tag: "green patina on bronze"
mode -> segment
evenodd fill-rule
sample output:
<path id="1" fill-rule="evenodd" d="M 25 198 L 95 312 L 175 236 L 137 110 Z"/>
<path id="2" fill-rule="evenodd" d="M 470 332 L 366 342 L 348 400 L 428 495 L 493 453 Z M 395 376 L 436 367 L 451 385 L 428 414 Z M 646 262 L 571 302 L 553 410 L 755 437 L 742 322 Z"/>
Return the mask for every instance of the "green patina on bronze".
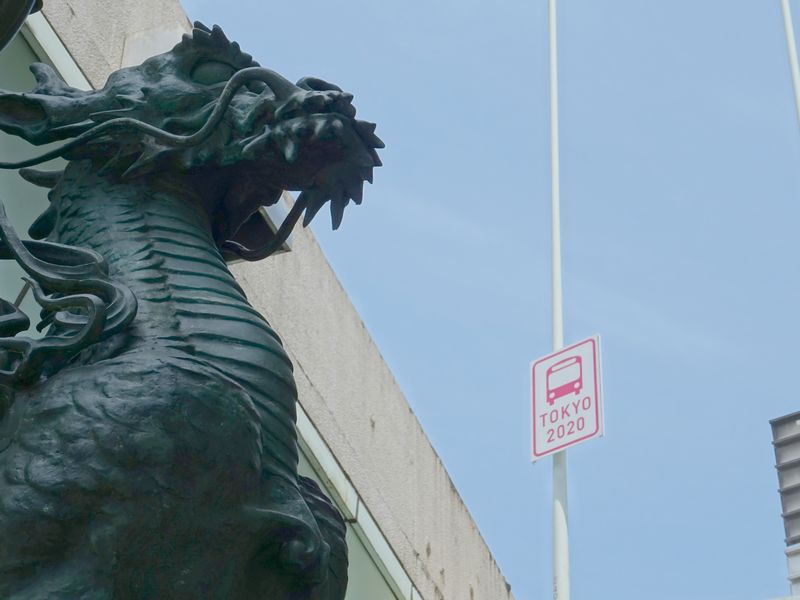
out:
<path id="1" fill-rule="evenodd" d="M 198 24 L 172 51 L 112 74 L 103 90 L 85 92 L 69 87 L 46 65 L 32 65 L 38 84 L 30 94 L 0 93 L 0 128 L 36 144 L 68 139 L 60 148 L 29 161 L 0 163 L 3 168 L 29 167 L 57 155 L 70 160 L 63 174 L 22 169 L 27 180 L 50 188 L 50 207 L 30 228 L 34 241 L 20 241 L 0 210 L 0 258 L 16 260 L 24 268 L 43 311 L 39 327 L 48 333 L 38 341 L 22 336 L 29 320 L 10 302 L 0 301 L 0 577 L 0 597 L 20 600 L 142 598 L 342 599 L 346 586 L 347 558 L 342 518 L 314 483 L 297 475 L 296 390 L 290 361 L 273 329 L 251 306 L 227 268 L 226 258 L 262 259 L 280 246 L 302 214 L 306 225 L 327 201 L 336 228 L 349 201 L 361 202 L 362 186 L 379 163 L 373 124 L 356 120 L 351 95 L 322 80 L 307 78 L 295 84 L 254 62 L 221 32 Z M 277 202 L 283 189 L 301 192 L 276 236 L 254 215 L 259 207 Z M 240 232 L 262 232 L 257 247 L 246 247 Z"/>
<path id="2" fill-rule="evenodd" d="M 26 18 L 31 14 L 40 11 L 42 7 L 42 0 L 0 0 L 0 50 L 2 50 L 13 38 L 22 26 Z"/>

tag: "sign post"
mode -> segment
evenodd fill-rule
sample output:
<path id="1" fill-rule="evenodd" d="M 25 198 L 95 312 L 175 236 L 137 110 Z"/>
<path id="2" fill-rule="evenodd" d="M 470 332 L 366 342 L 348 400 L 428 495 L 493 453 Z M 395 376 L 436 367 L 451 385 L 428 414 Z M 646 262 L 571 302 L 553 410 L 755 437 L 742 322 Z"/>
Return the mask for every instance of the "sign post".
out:
<path id="1" fill-rule="evenodd" d="M 549 21 L 551 152 L 552 260 L 552 314 L 553 354 L 534 363 L 532 370 L 533 401 L 533 459 L 553 454 L 553 600 L 570 600 L 566 448 L 602 434 L 602 409 L 600 404 L 599 339 L 595 337 L 564 349 L 563 338 L 562 284 L 561 273 L 559 136 L 558 105 L 557 32 L 556 0 L 548 0 Z M 548 410 L 537 411 L 537 399 L 552 403 Z M 581 373 L 580 381 L 568 379 L 576 370 Z M 542 431 L 537 432 L 537 418 L 541 418 Z M 537 390 L 544 387 L 545 393 L 540 399 Z M 537 376 L 537 366 L 545 371 Z"/>
<path id="2" fill-rule="evenodd" d="M 553 600 L 570 600 L 567 504 L 566 453 L 567 448 L 603 435 L 603 418 L 599 336 L 594 336 L 588 339 L 559 350 L 532 363 L 531 368 L 532 432 L 532 460 L 537 461 L 549 455 L 553 455 Z"/>
<path id="3" fill-rule="evenodd" d="M 552 217 L 552 291 L 553 351 L 560 350 L 563 346 L 562 289 L 561 276 L 560 217 L 560 193 L 558 107 L 557 49 L 557 29 L 556 0 L 548 0 L 549 15 L 550 85 L 551 144 L 551 195 Z M 567 500 L 566 452 L 562 451 L 553 456 L 553 577 L 554 600 L 570 600 Z"/>

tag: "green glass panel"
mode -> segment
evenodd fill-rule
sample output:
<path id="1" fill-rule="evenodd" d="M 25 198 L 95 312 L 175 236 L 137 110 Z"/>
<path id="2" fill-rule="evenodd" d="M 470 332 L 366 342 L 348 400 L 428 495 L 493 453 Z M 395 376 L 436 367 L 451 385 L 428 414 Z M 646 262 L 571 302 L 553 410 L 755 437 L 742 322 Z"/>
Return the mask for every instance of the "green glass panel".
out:
<path id="1" fill-rule="evenodd" d="M 349 580 L 347 594 L 345 600 L 400 600 L 391 589 L 363 543 L 350 525 L 348 523 L 346 539 L 348 547 L 348 556 L 349 560 L 348 575 Z M 331 492 L 320 479 L 309 462 L 301 452 L 298 470 L 299 474 L 314 479 L 328 496 L 332 497 Z"/>

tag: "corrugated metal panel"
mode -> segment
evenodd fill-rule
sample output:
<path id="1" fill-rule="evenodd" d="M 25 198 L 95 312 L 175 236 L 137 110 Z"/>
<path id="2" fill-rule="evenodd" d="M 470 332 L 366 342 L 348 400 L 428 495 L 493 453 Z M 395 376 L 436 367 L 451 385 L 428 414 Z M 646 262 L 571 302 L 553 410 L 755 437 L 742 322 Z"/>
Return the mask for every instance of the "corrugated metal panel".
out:
<path id="1" fill-rule="evenodd" d="M 796 595 L 800 595 L 800 546 L 793 546 L 786 549 L 787 563 L 792 594 Z"/>
<path id="2" fill-rule="evenodd" d="M 781 488 L 781 502 L 784 515 L 796 512 L 800 512 L 800 486 L 792 486 L 787 488 Z"/>
<path id="3" fill-rule="evenodd" d="M 776 441 L 800 434 L 800 411 L 777 418 L 770 421 L 773 433 L 773 440 Z"/>
<path id="4" fill-rule="evenodd" d="M 782 513 L 786 536 L 786 545 L 800 544 L 800 511 L 796 511 L 789 513 Z"/>
<path id="5" fill-rule="evenodd" d="M 786 540 L 787 545 L 800 544 L 800 411 L 770 421 L 773 435 L 773 442 L 778 473 L 779 487 Z"/>
<path id="6" fill-rule="evenodd" d="M 777 465 L 781 465 L 791 461 L 800 460 L 800 435 L 792 435 L 794 436 L 785 437 L 773 442 L 775 450 Z"/>
<path id="7" fill-rule="evenodd" d="M 782 490 L 796 485 L 800 485 L 800 460 L 794 460 L 778 465 L 777 464 L 779 485 Z"/>

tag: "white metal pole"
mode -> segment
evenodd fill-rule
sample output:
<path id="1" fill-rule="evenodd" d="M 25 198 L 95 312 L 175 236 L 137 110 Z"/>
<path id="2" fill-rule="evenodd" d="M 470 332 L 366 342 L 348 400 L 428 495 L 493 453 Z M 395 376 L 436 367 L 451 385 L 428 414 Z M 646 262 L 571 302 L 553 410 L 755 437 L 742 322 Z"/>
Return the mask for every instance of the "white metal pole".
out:
<path id="1" fill-rule="evenodd" d="M 798 59 L 793 26 L 789 0 L 781 0 L 786 38 L 795 97 L 796 108 L 798 119 L 798 123 L 800 123 L 800 68 L 798 65 Z"/>
<path id="2" fill-rule="evenodd" d="M 570 600 L 568 523 L 566 449 L 553 455 L 553 576 L 553 600 Z"/>
<path id="3" fill-rule="evenodd" d="M 556 0 L 549 0 L 550 56 L 550 101 L 551 123 L 551 190 L 552 212 L 552 319 L 553 327 L 552 331 L 553 349 L 560 350 L 563 346 L 563 325 L 562 302 L 560 223 L 560 187 L 559 146 L 558 87 L 557 60 Z"/>
<path id="4" fill-rule="evenodd" d="M 551 147 L 552 256 L 552 296 L 553 346 L 554 352 L 563 348 L 563 328 L 560 223 L 560 190 L 558 118 L 557 35 L 556 0 L 549 0 L 550 79 Z M 567 492 L 566 451 L 562 451 L 553 455 L 553 600 L 570 600 Z"/>

